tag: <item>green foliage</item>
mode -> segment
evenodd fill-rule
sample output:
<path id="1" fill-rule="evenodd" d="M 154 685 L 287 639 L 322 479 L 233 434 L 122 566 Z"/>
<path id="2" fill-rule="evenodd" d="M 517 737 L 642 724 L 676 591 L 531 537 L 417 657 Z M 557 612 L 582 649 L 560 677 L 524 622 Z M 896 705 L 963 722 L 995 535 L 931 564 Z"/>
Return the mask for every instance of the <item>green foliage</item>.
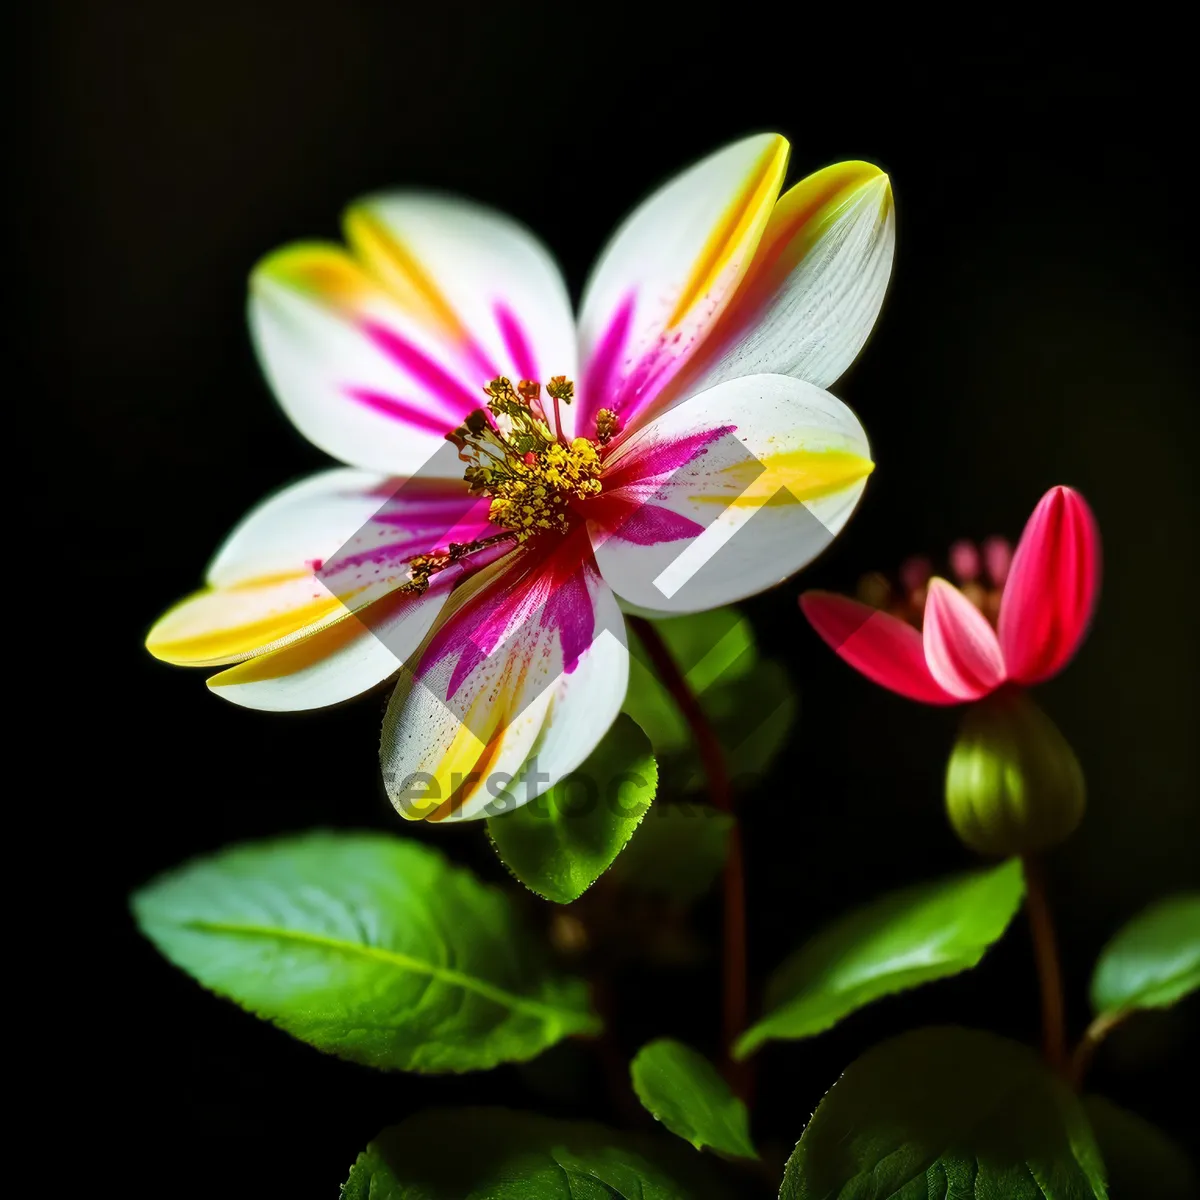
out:
<path id="1" fill-rule="evenodd" d="M 507 898 L 422 844 L 379 835 L 317 833 L 228 849 L 164 875 L 137 893 L 131 902 L 140 928 L 165 956 L 205 986 L 320 1049 L 372 1066 L 431 1072 L 458 1072 L 529 1059 L 566 1035 L 597 1032 L 584 983 L 553 972 L 537 944 L 521 926 Z"/>
<path id="2" fill-rule="evenodd" d="M 780 966 L 767 986 L 767 1015 L 739 1038 L 734 1054 L 745 1058 L 767 1040 L 804 1038 L 824 1031 L 854 1011 L 882 997 L 971 968 L 1006 930 L 1023 897 L 1024 883 L 1018 859 L 990 868 L 894 892 L 846 915 L 816 935 Z"/>
<path id="3" fill-rule="evenodd" d="M 713 687 L 734 682 L 748 675 L 757 660 L 752 629 L 744 616 L 732 607 L 685 616 L 655 620 L 654 624 L 694 693 L 701 696 Z M 690 732 L 674 701 L 642 654 L 635 634 L 631 645 L 630 680 L 623 709 L 647 732 L 658 756 L 688 753 L 692 749 Z"/>
<path id="4" fill-rule="evenodd" d="M 748 1113 L 745 1104 L 733 1094 L 724 1080 L 708 1060 L 685 1044 L 669 1039 L 659 1039 L 641 1048 L 631 1065 L 631 1079 L 639 1100 L 668 1130 L 689 1142 L 697 1149 L 708 1147 L 733 1157 L 758 1158 L 750 1138 Z"/>
<path id="5" fill-rule="evenodd" d="M 383 1132 L 359 1156 L 342 1191 L 343 1200 L 713 1200 L 726 1195 L 712 1180 L 653 1139 L 618 1133 L 591 1123 L 562 1121 L 495 1108 L 429 1110 Z"/>
<path id="6" fill-rule="evenodd" d="M 1106 1166 L 1112 1200 L 1194 1200 L 1200 1193 L 1200 1179 L 1186 1153 L 1155 1126 L 1100 1096 L 1086 1096 L 1083 1105 Z"/>
<path id="7" fill-rule="evenodd" d="M 629 717 L 621 714 L 583 766 L 538 798 L 507 814 L 488 819 L 487 828 L 498 854 L 517 879 L 544 898 L 564 905 L 580 897 L 614 861 L 649 810 L 657 782 L 657 768 L 648 738 Z"/>
<path id="8" fill-rule="evenodd" d="M 960 1196 L 985 1200 L 1103 1200 L 1107 1195 L 1102 1162 L 1078 1098 L 1026 1047 L 988 1034 L 956 1028 L 929 1028 L 905 1034 L 875 1047 L 849 1067 L 820 1104 L 787 1165 L 780 1200 L 957 1200 Z"/>
<path id="9" fill-rule="evenodd" d="M 759 660 L 750 623 L 736 608 L 725 608 L 653 622 L 717 733 L 736 784 L 739 778 L 761 775 L 784 744 L 798 705 L 789 677 L 779 663 Z M 698 768 L 690 732 L 677 706 L 640 651 L 635 635 L 631 643 L 630 681 L 623 709 L 647 732 L 657 756 L 664 790 L 691 791 L 704 788 L 704 775 Z"/>
<path id="10" fill-rule="evenodd" d="M 1123 927 L 1104 948 L 1097 962 L 1091 984 L 1091 1002 L 1096 1013 L 1112 1013 L 1142 1008 L 1167 1008 L 1200 986 L 1200 892 L 1192 892 L 1162 900 L 1149 907 Z"/>
<path id="11" fill-rule="evenodd" d="M 655 803 L 613 868 L 613 877 L 630 890 L 666 896 L 683 903 L 695 900 L 707 890 L 721 873 L 728 853 L 729 837 L 735 818 L 706 804 L 673 804 Z"/>
<path id="12" fill-rule="evenodd" d="M 734 785 L 752 786 L 765 772 L 786 743 L 789 730 L 797 717 L 798 703 L 789 674 L 778 661 L 757 661 L 746 676 L 711 687 L 700 700 L 715 730 L 726 757 Z M 707 785 L 704 773 L 692 758 L 690 771 L 682 772 L 681 789 L 700 791 Z"/>

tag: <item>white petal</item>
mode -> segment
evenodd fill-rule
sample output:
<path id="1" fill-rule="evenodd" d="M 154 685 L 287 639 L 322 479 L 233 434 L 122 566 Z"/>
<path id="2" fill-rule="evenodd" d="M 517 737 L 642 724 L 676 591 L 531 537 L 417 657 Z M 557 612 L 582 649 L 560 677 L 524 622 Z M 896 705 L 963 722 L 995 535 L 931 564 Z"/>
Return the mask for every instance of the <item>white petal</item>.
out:
<path id="1" fill-rule="evenodd" d="M 824 388 L 833 384 L 851 365 L 873 328 L 888 286 L 894 251 L 894 213 L 889 178 L 869 163 L 841 163 L 808 177 L 785 194 L 777 204 L 747 276 L 716 329 L 673 386 L 674 396 L 690 395 L 731 379 L 762 373 L 790 375 Z"/>
<path id="2" fill-rule="evenodd" d="M 355 205 L 346 216 L 346 234 L 359 257 L 379 280 L 400 288 L 416 260 L 427 283 L 433 284 L 460 327 L 451 339 L 471 342 L 478 351 L 474 358 L 486 360 L 494 373 L 473 381 L 476 391 L 497 374 L 542 381 L 560 373 L 574 380 L 577 370 L 575 324 L 569 295 L 557 265 L 545 246 L 523 225 L 496 211 L 457 197 L 396 193 L 369 197 Z M 397 261 L 396 248 L 409 248 L 411 261 Z"/>
<path id="3" fill-rule="evenodd" d="M 280 650 L 251 659 L 210 677 L 207 684 L 216 694 L 240 706 L 267 711 L 295 711 L 326 707 L 357 697 L 395 675 L 425 637 L 449 595 L 449 587 L 434 587 L 422 595 L 392 594 L 361 611 Z"/>
<path id="4" fill-rule="evenodd" d="M 147 648 L 158 658 L 184 665 L 215 665 L 240 661 L 293 642 L 345 617 L 354 585 L 337 595 L 317 576 L 321 566 L 365 525 L 386 500 L 394 482 L 369 472 L 334 468 L 289 485 L 253 508 L 232 532 L 211 562 L 207 575 L 208 587 L 175 605 L 160 618 L 148 635 Z"/>
<path id="5" fill-rule="evenodd" d="M 602 629 L 572 674 L 563 674 L 554 686 L 552 698 L 539 738 L 509 792 L 518 806 L 544 793 L 584 763 L 622 709 L 628 684 L 629 658 L 622 616 L 612 592 L 605 588 L 597 598 L 598 625 Z M 512 805 L 496 808 L 496 812 L 507 811 Z"/>
<path id="6" fill-rule="evenodd" d="M 357 285 L 347 298 L 324 296 L 295 282 L 310 269 L 299 248 L 287 248 L 262 263 L 252 276 L 248 319 L 261 363 L 278 401 L 297 428 L 315 445 L 344 462 L 393 475 L 418 474 L 476 400 L 466 368 L 456 368 L 435 337 L 404 312 L 336 248 L 321 248 L 321 253 L 342 259 L 344 274 L 353 277 Z"/>
<path id="7" fill-rule="evenodd" d="M 408 581 L 411 557 L 455 541 L 466 543 L 497 531 L 486 520 L 487 499 L 470 497 L 462 480 L 420 479 L 400 481 L 350 469 L 325 471 L 288 487 L 257 506 L 230 535 L 210 565 L 207 587 L 168 610 L 148 634 L 147 648 L 157 657 L 177 664 L 211 666 L 239 662 L 283 649 L 380 600 Z M 464 561 L 451 568 L 459 576 L 473 565 Z"/>
<path id="8" fill-rule="evenodd" d="M 263 367 L 282 406 L 299 429 L 317 445 L 346 462 L 395 475 L 430 474 L 427 464 L 448 432 L 484 400 L 482 386 L 499 374 L 520 377 L 531 366 L 539 372 L 572 374 L 575 370 L 573 327 L 565 288 L 549 254 L 526 230 L 501 215 L 461 200 L 415 195 L 372 197 L 347 212 L 346 228 L 351 250 L 319 243 L 297 243 L 268 256 L 252 274 L 249 319 Z"/>
<path id="9" fill-rule="evenodd" d="M 584 374 L 575 418 L 578 432 L 591 437 L 596 412 L 603 407 L 617 411 L 627 428 L 694 351 L 729 300 L 749 265 L 783 181 L 789 144 L 779 135 L 758 135 L 727 146 L 674 178 L 637 208 L 614 235 L 599 260 L 585 290 L 580 321 L 581 352 Z"/>
<path id="10" fill-rule="evenodd" d="M 833 396 L 809 384 L 783 376 L 761 375 L 724 383 L 677 406 L 625 441 L 605 467 L 605 490 L 588 509 L 596 559 L 607 583 L 626 601 L 647 611 L 678 613 L 699 611 L 736 601 L 778 584 L 808 563 L 825 548 L 851 515 L 872 467 L 865 433 L 851 411 Z"/>
<path id="11" fill-rule="evenodd" d="M 254 579 L 296 570 L 316 560 L 322 562 L 332 556 L 370 519 L 400 482 L 375 473 L 348 468 L 335 468 L 313 474 L 272 494 L 253 508 L 231 532 L 210 563 L 205 577 L 211 585 L 229 587 Z"/>
<path id="12" fill-rule="evenodd" d="M 549 552 L 518 551 L 469 580 L 454 593 L 413 674 L 405 670 L 389 705 L 381 741 L 381 759 L 388 796 L 403 816 L 439 820 L 473 819 L 525 803 L 582 762 L 602 737 L 622 702 L 627 672 L 622 619 L 608 588 L 601 582 L 581 534 Z M 536 755 L 536 776 L 521 774 L 531 755 Z"/>

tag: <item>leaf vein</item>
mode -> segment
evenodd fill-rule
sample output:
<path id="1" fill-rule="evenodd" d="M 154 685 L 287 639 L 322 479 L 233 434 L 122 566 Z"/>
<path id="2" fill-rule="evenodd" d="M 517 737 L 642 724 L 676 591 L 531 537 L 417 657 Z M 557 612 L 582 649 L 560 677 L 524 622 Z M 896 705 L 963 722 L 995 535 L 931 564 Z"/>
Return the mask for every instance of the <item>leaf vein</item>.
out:
<path id="1" fill-rule="evenodd" d="M 182 927 L 199 931 L 239 936 L 267 938 L 325 949 L 406 970 L 474 993 L 501 1006 L 560 1023 L 568 1010 L 524 997 L 458 970 L 425 961 L 400 952 L 303 931 L 269 926 L 199 919 L 179 923 Z"/>

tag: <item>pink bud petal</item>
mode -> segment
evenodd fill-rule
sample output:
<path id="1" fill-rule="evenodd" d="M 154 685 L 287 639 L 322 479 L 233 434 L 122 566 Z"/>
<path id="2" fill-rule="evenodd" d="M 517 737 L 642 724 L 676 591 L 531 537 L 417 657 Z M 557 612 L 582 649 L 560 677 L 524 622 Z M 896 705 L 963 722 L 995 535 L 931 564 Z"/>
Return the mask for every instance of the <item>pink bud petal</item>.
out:
<path id="1" fill-rule="evenodd" d="M 912 556 L 900 566 L 899 577 L 902 586 L 906 593 L 912 593 L 924 587 L 931 575 L 931 565 L 927 557 L 921 556 Z"/>
<path id="2" fill-rule="evenodd" d="M 945 580 L 936 577 L 930 582 L 924 615 L 923 636 L 924 654 L 931 674 L 941 687 L 960 700 L 972 700 L 991 692 L 1005 680 L 1005 662 L 996 635 L 982 613 L 957 589 Z"/>
<path id="3" fill-rule="evenodd" d="M 993 536 L 985 540 L 983 547 L 983 553 L 987 574 L 996 588 L 1004 587 L 1011 565 L 1013 552 L 1011 545 L 1005 537 Z"/>
<path id="4" fill-rule="evenodd" d="M 979 551 L 975 544 L 967 540 L 960 540 L 953 544 L 949 553 L 950 566 L 953 573 L 961 583 L 972 582 L 978 577 L 981 569 L 981 563 Z"/>
<path id="5" fill-rule="evenodd" d="M 893 616 L 845 597 L 826 592 L 810 591 L 799 597 L 802 611 L 820 636 L 850 665 L 876 683 L 913 700 L 933 704 L 953 704 L 958 698 L 946 692 L 933 678 L 926 663 L 921 636 L 915 628 Z"/>
<path id="6" fill-rule="evenodd" d="M 1069 661 L 1084 636 L 1098 597 L 1100 574 L 1100 536 L 1094 517 L 1083 496 L 1068 487 L 1054 487 L 1043 497 L 1029 519 L 1015 553 L 1002 600 L 998 624 L 1000 641 L 1011 678 L 1030 685 L 1053 676 Z"/>

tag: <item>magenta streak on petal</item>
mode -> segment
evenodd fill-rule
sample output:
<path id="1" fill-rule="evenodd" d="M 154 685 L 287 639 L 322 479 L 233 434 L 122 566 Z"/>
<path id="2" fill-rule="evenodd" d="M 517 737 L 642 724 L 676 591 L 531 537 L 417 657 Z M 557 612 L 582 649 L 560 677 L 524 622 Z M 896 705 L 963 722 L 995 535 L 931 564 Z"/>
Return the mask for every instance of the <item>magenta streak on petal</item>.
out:
<path id="1" fill-rule="evenodd" d="M 623 416 L 626 426 L 661 393 L 688 360 L 688 352 L 695 343 L 694 336 L 681 346 L 682 334 L 676 331 L 673 335 L 663 335 L 651 349 L 645 353 L 615 390 L 612 407 Z"/>
<path id="2" fill-rule="evenodd" d="M 468 677 L 479 665 L 485 661 L 487 656 L 481 648 L 468 637 L 455 663 L 447 688 L 447 700 L 452 700 Z"/>
<path id="3" fill-rule="evenodd" d="M 513 567 L 472 600 L 437 632 L 421 661 L 419 672 L 423 677 L 442 660 L 455 658 L 448 685 L 446 697 L 450 700 L 475 669 L 494 653 L 532 658 L 558 633 L 565 669 L 572 672 L 594 636 L 594 616 L 584 574 L 590 567 L 577 558 L 571 538 L 555 547 L 551 554 Z M 579 548 L 591 553 L 582 527 L 574 536 Z"/>
<path id="4" fill-rule="evenodd" d="M 467 541 L 485 534 L 500 532 L 499 527 L 490 524 L 486 519 L 492 498 L 472 495 L 463 480 L 450 477 L 423 477 L 419 475 L 408 477 L 392 477 L 381 480 L 362 491 L 356 489 L 341 492 L 347 498 L 357 498 L 363 495 L 379 498 L 380 507 L 370 519 L 371 523 L 425 530 L 435 534 L 444 531 L 469 531 L 467 536 L 454 540 Z"/>
<path id="5" fill-rule="evenodd" d="M 378 544 L 356 553 L 344 553 L 326 561 L 320 574 L 325 581 L 335 578 L 343 572 L 365 565 L 376 565 L 399 566 L 415 555 L 431 548 L 429 539 L 420 535 L 408 537 L 398 541 Z"/>
<path id="6" fill-rule="evenodd" d="M 345 554 L 327 562 L 313 572 L 334 596 L 350 597 L 361 588 L 367 588 L 366 596 L 368 603 L 378 599 L 381 587 L 384 593 L 392 591 L 408 580 L 407 565 L 414 555 L 442 543 L 439 534 L 427 534 L 402 542 L 395 542 L 353 555 Z M 438 569 L 432 577 L 430 586 L 450 589 L 512 550 L 508 542 L 486 546 Z M 356 596 L 351 608 L 355 610 L 361 607 L 361 598 Z M 359 569 L 375 564 L 377 568 L 373 573 Z M 345 575 L 358 570 L 358 574 L 346 580 Z"/>
<path id="7" fill-rule="evenodd" d="M 636 297 L 632 292 L 615 310 L 607 328 L 594 347 L 585 369 L 580 399 L 580 409 L 577 431 L 586 436 L 587 429 L 591 428 L 600 409 L 612 406 L 614 382 L 620 357 L 624 353 L 632 320 Z"/>
<path id="8" fill-rule="evenodd" d="M 481 382 L 491 380 L 497 377 L 500 373 L 495 364 L 475 339 L 469 337 L 463 348 L 472 369 L 478 376 Z"/>
<path id="9" fill-rule="evenodd" d="M 497 611 L 505 604 L 505 592 L 511 589 L 510 578 L 513 572 L 508 572 L 485 588 L 483 592 L 471 599 L 442 626 L 431 640 L 419 663 L 418 676 L 425 677 L 447 658 L 456 658 L 456 666 L 448 686 L 447 699 L 452 698 L 466 674 L 487 657 L 485 637 Z M 471 661 L 460 678 L 460 670 L 467 659 Z"/>
<path id="10" fill-rule="evenodd" d="M 736 425 L 724 425 L 670 439 L 655 440 L 645 448 L 634 445 L 614 464 L 612 470 L 603 476 L 603 484 L 606 489 L 649 483 L 665 475 L 672 475 L 687 466 L 706 451 L 708 447 L 723 437 L 736 431 Z"/>
<path id="11" fill-rule="evenodd" d="M 413 403 L 375 391 L 353 387 L 345 387 L 345 394 L 381 415 L 430 432 L 442 437 L 456 424 L 456 419 L 432 415 Z"/>
<path id="12" fill-rule="evenodd" d="M 454 664 L 447 687 L 446 698 L 451 700 L 468 677 L 509 635 L 520 636 L 523 618 L 528 621 L 530 590 L 542 591 L 534 580 L 534 590 L 529 587 L 528 573 L 518 569 L 496 580 L 487 590 L 475 597 L 437 632 L 421 661 L 419 671 L 423 677 L 445 659 L 454 658 Z"/>
<path id="13" fill-rule="evenodd" d="M 614 502 L 601 518 L 601 522 L 612 535 L 622 540 L 644 546 L 693 538 L 703 532 L 703 526 L 689 518 L 661 506 L 613 497 Z"/>
<path id="14" fill-rule="evenodd" d="M 314 565 L 314 571 L 330 590 L 346 594 L 361 585 L 383 583 L 405 566 L 414 555 L 447 547 L 452 542 L 467 543 L 502 531 L 487 521 L 489 499 L 470 496 L 465 489 L 448 491 L 438 488 L 431 494 L 422 490 L 419 480 L 400 484 L 379 510 L 334 556 Z M 374 571 L 362 570 L 374 566 Z"/>
<path id="15" fill-rule="evenodd" d="M 472 391 L 426 354 L 394 331 L 378 323 L 367 321 L 363 327 L 369 338 L 399 366 L 427 389 L 433 398 L 441 403 L 449 415 L 452 425 L 481 404 Z"/>
<path id="16" fill-rule="evenodd" d="M 416 555 L 446 548 L 450 542 L 469 543 L 504 531 L 486 521 L 486 510 L 481 521 L 463 513 L 461 500 L 458 507 L 440 520 L 432 519 L 418 520 L 416 513 L 377 514 L 369 525 L 334 557 L 325 561 L 320 571 L 321 578 L 327 583 L 345 572 L 367 565 L 400 567 Z M 380 526 L 380 537 L 388 537 L 399 526 L 401 535 L 398 540 L 384 541 L 358 549 L 366 540 L 366 528 Z"/>
<path id="17" fill-rule="evenodd" d="M 578 508 L 590 523 L 594 535 L 603 541 L 610 537 L 645 546 L 697 537 L 704 529 L 700 524 L 654 501 L 668 502 L 674 488 L 682 488 L 686 500 L 688 487 L 697 473 L 689 467 L 715 443 L 736 430 L 735 425 L 726 425 L 660 441 L 650 436 L 649 445 L 631 444 L 626 452 L 603 477 L 604 491 Z"/>
<path id="18" fill-rule="evenodd" d="M 543 624 L 558 628 L 566 674 L 574 672 L 581 657 L 591 645 L 595 635 L 595 612 L 585 578 L 586 566 L 554 589 L 543 613 Z"/>
<path id="19" fill-rule="evenodd" d="M 475 497 L 469 494 L 463 484 L 462 491 L 435 497 L 411 498 L 408 493 L 409 489 L 403 486 L 392 499 L 393 503 L 382 508 L 371 518 L 374 523 L 425 530 L 435 534 L 452 530 L 456 533 L 468 529 L 467 536 L 454 538 L 459 541 L 468 541 L 487 532 L 499 532 L 498 527 L 489 524 L 487 517 L 492 499 L 488 496 Z"/>
<path id="20" fill-rule="evenodd" d="M 587 421 L 594 420 L 595 413 L 602 407 L 610 408 L 620 416 L 626 429 L 645 410 L 650 406 L 689 361 L 701 335 L 695 330 L 687 334 L 681 329 L 669 329 L 660 334 L 651 346 L 635 358 L 627 344 L 635 299 L 632 293 L 614 314 L 608 328 L 593 352 L 592 365 L 586 374 Z"/>
<path id="21" fill-rule="evenodd" d="M 539 380 L 538 365 L 526 333 L 521 323 L 514 313 L 503 302 L 497 302 L 494 307 L 495 315 L 511 361 L 523 380 Z"/>

